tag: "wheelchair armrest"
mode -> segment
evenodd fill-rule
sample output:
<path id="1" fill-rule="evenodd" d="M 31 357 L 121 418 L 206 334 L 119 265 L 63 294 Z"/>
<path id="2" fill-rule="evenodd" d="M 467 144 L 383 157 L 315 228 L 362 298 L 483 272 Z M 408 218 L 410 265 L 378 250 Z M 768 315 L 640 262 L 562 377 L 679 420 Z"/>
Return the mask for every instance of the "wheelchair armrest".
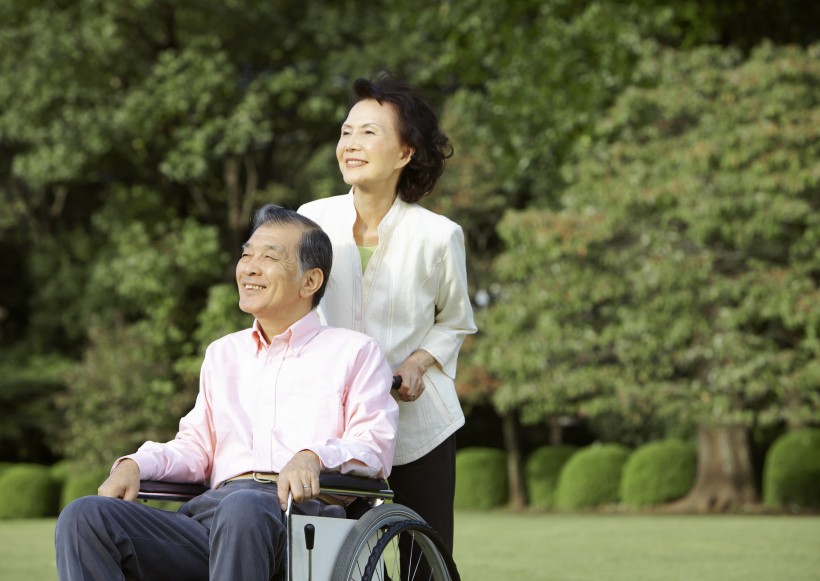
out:
<path id="1" fill-rule="evenodd" d="M 393 493 L 385 480 L 376 479 L 346 474 L 330 473 L 320 473 L 320 488 L 322 493 L 340 495 L 393 499 Z M 139 500 L 187 501 L 207 491 L 209 487 L 203 484 L 142 480 L 140 484 Z"/>
<path id="2" fill-rule="evenodd" d="M 141 480 L 138 499 L 144 500 L 187 501 L 207 491 L 209 487 L 202 484 L 194 483 L 184 483 L 157 481 Z"/>
<path id="3" fill-rule="evenodd" d="M 326 494 L 347 495 L 351 496 L 374 497 L 388 499 L 393 499 L 393 492 L 389 487 L 385 480 L 371 478 L 347 474 L 329 473 L 321 473 L 319 481 L 321 491 Z"/>

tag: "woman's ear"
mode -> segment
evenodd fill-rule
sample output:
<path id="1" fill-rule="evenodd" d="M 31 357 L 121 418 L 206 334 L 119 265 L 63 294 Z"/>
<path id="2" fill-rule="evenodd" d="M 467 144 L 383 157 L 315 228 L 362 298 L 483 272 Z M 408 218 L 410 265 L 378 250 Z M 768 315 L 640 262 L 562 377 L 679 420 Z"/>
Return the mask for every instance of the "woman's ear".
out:
<path id="1" fill-rule="evenodd" d="M 302 287 L 299 294 L 304 298 L 309 298 L 321 288 L 324 281 L 324 275 L 321 269 L 317 268 L 313 268 L 304 273 Z"/>
<path id="2" fill-rule="evenodd" d="M 402 168 L 407 166 L 410 162 L 412 158 L 415 153 L 415 149 L 408 146 L 403 149 L 403 154 L 399 161 L 398 167 Z"/>

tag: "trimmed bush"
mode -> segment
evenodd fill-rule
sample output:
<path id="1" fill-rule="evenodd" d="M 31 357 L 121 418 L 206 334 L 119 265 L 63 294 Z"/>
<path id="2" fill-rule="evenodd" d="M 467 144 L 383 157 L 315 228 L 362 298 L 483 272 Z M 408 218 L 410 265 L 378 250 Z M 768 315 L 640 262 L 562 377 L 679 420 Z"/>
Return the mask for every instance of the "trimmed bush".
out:
<path id="1" fill-rule="evenodd" d="M 53 479 L 63 484 L 67 481 L 73 469 L 70 461 L 66 460 L 61 460 L 50 467 L 50 473 Z"/>
<path id="2" fill-rule="evenodd" d="M 504 451 L 492 448 L 473 447 L 461 450 L 456 454 L 456 477 L 455 507 L 462 509 L 474 509 L 485 510 L 508 503 L 508 480 L 506 466 L 506 456 Z"/>
<path id="3" fill-rule="evenodd" d="M 625 504 L 636 507 L 656 505 L 671 501 L 685 496 L 691 488 L 695 478 L 697 462 L 697 451 L 695 445 L 678 439 L 669 439 L 653 442 L 640 447 L 633 452 L 624 466 L 620 490 L 621 499 Z"/>
<path id="4" fill-rule="evenodd" d="M 96 495 L 99 485 L 109 476 L 109 468 L 78 472 L 70 472 L 64 483 L 63 483 L 59 506 L 60 511 L 72 501 L 78 498 L 85 496 Z"/>
<path id="5" fill-rule="evenodd" d="M 537 449 L 528 457 L 525 467 L 525 478 L 528 497 L 530 506 L 538 508 L 553 508 L 556 503 L 556 494 L 560 473 L 566 462 L 578 449 L 573 446 L 544 446 Z"/>
<path id="6" fill-rule="evenodd" d="M 778 438 L 771 447 L 765 459 L 763 479 L 763 502 L 769 506 L 782 507 L 820 508 L 820 429 L 806 429 L 788 433 Z"/>
<path id="7" fill-rule="evenodd" d="M 630 450 L 618 444 L 596 444 L 580 450 L 569 459 L 560 474 L 556 498 L 556 506 L 561 509 L 569 509 L 590 508 L 609 503 L 616 503 L 620 498 L 620 484 L 623 467 L 630 454 Z"/>
<path id="8" fill-rule="evenodd" d="M 47 466 L 31 464 L 17 464 L 5 470 L 0 477 L 0 519 L 25 518 L 35 518 L 56 516 L 60 491 L 60 483 L 51 477 L 50 470 Z"/>

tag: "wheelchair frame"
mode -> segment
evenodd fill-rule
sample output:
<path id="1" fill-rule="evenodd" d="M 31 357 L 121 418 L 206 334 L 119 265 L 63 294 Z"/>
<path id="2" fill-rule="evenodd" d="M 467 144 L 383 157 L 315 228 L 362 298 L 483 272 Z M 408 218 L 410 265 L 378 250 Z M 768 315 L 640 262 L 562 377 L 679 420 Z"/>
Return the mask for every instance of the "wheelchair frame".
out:
<path id="1" fill-rule="evenodd" d="M 322 473 L 320 477 L 320 493 L 325 494 L 363 498 L 371 507 L 359 520 L 300 515 L 293 512 L 294 504 L 290 495 L 284 517 L 287 534 L 286 581 L 354 581 L 431 579 L 435 581 L 461 581 L 457 568 L 439 535 L 416 512 L 405 506 L 392 503 L 393 493 L 385 481 L 349 475 Z M 209 489 L 205 485 L 147 481 L 142 481 L 138 498 L 144 500 L 178 501 L 185 502 Z M 406 570 L 399 573 L 398 545 L 401 541 Z"/>

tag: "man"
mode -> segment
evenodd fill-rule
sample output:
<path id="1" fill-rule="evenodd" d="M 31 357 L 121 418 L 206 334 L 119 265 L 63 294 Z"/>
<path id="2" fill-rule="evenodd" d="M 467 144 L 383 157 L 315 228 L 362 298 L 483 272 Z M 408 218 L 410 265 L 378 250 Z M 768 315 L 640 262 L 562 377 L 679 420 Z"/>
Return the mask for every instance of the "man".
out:
<path id="1" fill-rule="evenodd" d="M 254 217 L 252 235 L 244 246 L 236 270 L 240 309 L 255 316 L 254 327 L 222 338 L 209 346 L 202 366 L 199 392 L 194 408 L 181 421 L 176 439 L 163 444 L 147 441 L 136 453 L 118 460 L 96 496 L 82 498 L 70 504 L 60 516 L 55 533 L 59 579 L 169 579 L 268 580 L 282 572 L 286 532 L 281 520 L 289 492 L 296 503 L 317 503 L 319 473 L 327 470 L 382 478 L 390 474 L 399 409 L 390 394 L 391 370 L 375 341 L 358 332 L 321 326 L 315 310 L 324 292 L 333 259 L 329 238 L 314 222 L 296 213 L 270 204 L 261 208 Z M 140 479 L 210 483 L 212 490 L 182 506 L 178 512 L 161 511 L 136 502 Z"/>

